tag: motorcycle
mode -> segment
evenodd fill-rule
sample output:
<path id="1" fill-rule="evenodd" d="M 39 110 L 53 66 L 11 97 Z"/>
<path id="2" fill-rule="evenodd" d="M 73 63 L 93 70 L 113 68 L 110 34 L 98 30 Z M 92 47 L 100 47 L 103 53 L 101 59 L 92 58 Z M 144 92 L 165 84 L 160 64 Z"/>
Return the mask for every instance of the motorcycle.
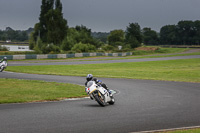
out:
<path id="1" fill-rule="evenodd" d="M 8 62 L 4 61 L 0 63 L 0 72 L 4 72 L 2 71 L 7 67 L 7 63 Z"/>
<path id="2" fill-rule="evenodd" d="M 87 90 L 85 90 L 88 95 L 89 95 L 92 100 L 95 99 L 99 105 L 104 107 L 108 102 L 111 106 L 112 105 L 115 103 L 115 100 L 113 96 L 110 96 L 110 95 L 107 89 L 103 88 L 103 87 L 96 84 L 95 81 L 90 81 L 87 83 L 87 87 L 85 89 Z"/>

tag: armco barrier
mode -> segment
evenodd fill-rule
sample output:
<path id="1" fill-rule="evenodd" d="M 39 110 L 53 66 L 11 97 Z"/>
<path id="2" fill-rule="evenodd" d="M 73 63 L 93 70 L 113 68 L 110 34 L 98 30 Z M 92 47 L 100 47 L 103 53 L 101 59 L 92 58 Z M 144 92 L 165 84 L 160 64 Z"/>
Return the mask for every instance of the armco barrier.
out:
<path id="1" fill-rule="evenodd" d="M 7 57 L 8 60 L 13 60 L 13 55 L 0 55 L 0 59 L 4 59 L 2 58 Z"/>
<path id="2" fill-rule="evenodd" d="M 25 59 L 37 59 L 37 55 L 35 54 L 31 54 L 33 55 L 26 55 Z"/>
<path id="3" fill-rule="evenodd" d="M 13 60 L 20 59 L 25 59 L 25 55 L 13 55 Z"/>
<path id="4" fill-rule="evenodd" d="M 66 54 L 59 54 L 58 53 L 57 58 L 66 58 L 67 57 Z"/>
<path id="5" fill-rule="evenodd" d="M 0 59 L 4 58 L 2 57 L 7 57 L 8 60 L 16 60 L 31 59 L 50 59 L 65 58 L 81 57 L 101 56 L 115 56 L 113 57 L 122 56 L 129 56 L 133 54 L 130 52 L 128 53 L 83 53 L 67 54 L 41 54 L 35 55 L 37 54 L 20 55 L 0 55 Z"/>

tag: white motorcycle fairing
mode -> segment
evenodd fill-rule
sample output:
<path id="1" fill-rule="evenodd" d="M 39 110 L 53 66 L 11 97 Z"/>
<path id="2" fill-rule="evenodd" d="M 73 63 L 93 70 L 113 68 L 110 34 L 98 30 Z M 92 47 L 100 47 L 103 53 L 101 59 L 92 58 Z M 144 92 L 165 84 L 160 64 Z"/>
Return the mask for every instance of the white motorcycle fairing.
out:
<path id="1" fill-rule="evenodd" d="M 0 72 L 2 72 L 7 66 L 7 62 L 6 61 L 2 61 L 4 62 L 0 63 Z"/>
<path id="2" fill-rule="evenodd" d="M 105 103 L 114 104 L 115 101 L 114 100 L 113 96 L 111 97 L 109 93 L 106 89 L 102 87 L 97 85 L 94 81 L 89 81 L 87 84 L 86 90 L 85 90 L 87 93 L 91 98 L 91 99 L 95 99 L 101 106 L 105 106 L 107 104 Z"/>

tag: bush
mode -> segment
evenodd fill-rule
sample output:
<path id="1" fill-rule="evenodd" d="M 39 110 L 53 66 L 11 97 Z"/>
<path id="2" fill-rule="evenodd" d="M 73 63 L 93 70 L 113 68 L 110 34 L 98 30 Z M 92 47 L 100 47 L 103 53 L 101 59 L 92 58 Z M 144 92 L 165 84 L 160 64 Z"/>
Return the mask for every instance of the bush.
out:
<path id="1" fill-rule="evenodd" d="M 69 37 L 65 37 L 65 38 L 62 43 L 61 48 L 62 50 L 67 51 L 71 50 L 71 49 L 76 42 L 73 38 Z"/>
<path id="2" fill-rule="evenodd" d="M 115 42 L 114 45 L 115 46 L 119 47 L 117 46 L 122 46 L 126 45 L 122 42 Z"/>
<path id="3" fill-rule="evenodd" d="M 103 47 L 102 45 L 102 50 L 106 51 L 110 51 L 114 50 L 114 47 L 110 45 L 104 45 Z"/>
<path id="4" fill-rule="evenodd" d="M 0 51 L 8 51 L 8 50 L 4 45 L 3 48 L 0 44 Z"/>
<path id="5" fill-rule="evenodd" d="M 55 54 L 60 53 L 60 48 L 57 46 L 53 44 L 49 44 L 47 45 L 43 45 L 41 49 L 42 53 L 45 54 L 50 54 L 48 53 L 52 54 Z"/>
<path id="6" fill-rule="evenodd" d="M 153 52 L 149 51 L 151 52 L 147 51 L 139 50 L 137 51 L 133 51 L 133 53 L 131 54 L 136 55 L 146 55 Z"/>
<path id="7" fill-rule="evenodd" d="M 80 42 L 80 43 L 75 44 L 72 48 L 71 50 L 79 53 L 82 52 L 95 52 L 96 51 L 96 47 L 94 45 L 88 44 L 84 44 Z"/>
<path id="8" fill-rule="evenodd" d="M 36 52 L 30 51 L 2 51 L 1 53 L 0 51 L 0 55 L 18 55 L 31 54 L 38 54 Z"/>
<path id="9" fill-rule="evenodd" d="M 36 44 L 35 40 L 34 39 L 33 33 L 31 33 L 29 41 L 29 47 L 32 51 L 33 50 Z"/>
<path id="10" fill-rule="evenodd" d="M 100 53 L 105 53 L 104 49 L 103 51 L 102 48 L 100 48 L 95 52 Z"/>
<path id="11" fill-rule="evenodd" d="M 38 54 L 42 54 L 42 52 L 40 48 L 39 48 L 37 44 L 34 48 L 34 51 Z"/>

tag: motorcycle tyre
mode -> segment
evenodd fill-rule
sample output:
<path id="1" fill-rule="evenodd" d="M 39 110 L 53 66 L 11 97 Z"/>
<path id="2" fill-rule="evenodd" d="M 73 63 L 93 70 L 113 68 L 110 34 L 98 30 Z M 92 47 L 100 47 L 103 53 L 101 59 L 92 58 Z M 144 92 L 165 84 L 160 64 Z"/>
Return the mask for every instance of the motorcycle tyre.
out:
<path id="1" fill-rule="evenodd" d="M 103 102 L 101 101 L 98 95 L 95 95 L 94 97 L 96 101 L 97 101 L 100 106 L 104 107 L 106 105 L 105 100 L 106 99 L 102 99 L 105 101 Z"/>
<path id="2" fill-rule="evenodd" d="M 115 99 L 112 97 L 110 102 L 107 102 L 111 105 L 113 105 L 115 103 Z"/>
<path id="3" fill-rule="evenodd" d="M 0 69 L 0 72 L 3 72 L 4 68 L 3 65 Z"/>

